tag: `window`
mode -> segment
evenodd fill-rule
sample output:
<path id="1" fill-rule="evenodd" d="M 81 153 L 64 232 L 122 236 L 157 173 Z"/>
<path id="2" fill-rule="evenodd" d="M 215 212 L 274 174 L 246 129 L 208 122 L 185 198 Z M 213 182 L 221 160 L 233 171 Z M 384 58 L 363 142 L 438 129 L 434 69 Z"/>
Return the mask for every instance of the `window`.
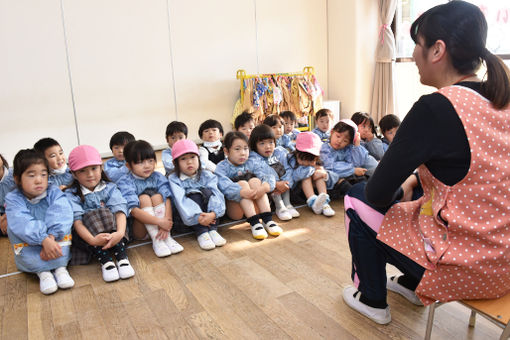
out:
<path id="1" fill-rule="evenodd" d="M 510 26 L 510 1 L 506 0 L 466 0 L 479 7 L 484 14 L 488 24 L 487 48 L 493 53 L 501 56 L 506 59 L 510 58 Z M 396 13 L 396 36 L 397 61 L 411 57 L 414 47 L 414 43 L 410 37 L 410 28 L 412 23 L 417 17 L 430 8 L 442 3 L 446 3 L 448 0 L 399 0 Z"/>

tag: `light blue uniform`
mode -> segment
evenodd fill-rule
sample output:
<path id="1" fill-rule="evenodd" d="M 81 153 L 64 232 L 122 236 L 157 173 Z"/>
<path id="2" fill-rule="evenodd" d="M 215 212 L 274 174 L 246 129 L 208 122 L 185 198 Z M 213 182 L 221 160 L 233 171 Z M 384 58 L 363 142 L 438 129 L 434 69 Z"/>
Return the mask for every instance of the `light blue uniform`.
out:
<path id="1" fill-rule="evenodd" d="M 162 195 L 164 202 L 167 198 L 171 198 L 171 193 L 169 184 L 167 178 L 162 174 L 156 171 L 154 171 L 149 177 L 145 179 L 137 176 L 130 172 L 122 177 L 117 184 L 120 191 L 127 202 L 128 211 L 136 207 L 139 207 L 140 203 L 138 198 L 145 190 L 150 189 L 156 191 Z"/>
<path id="2" fill-rule="evenodd" d="M 168 175 L 174 171 L 174 167 L 172 153 L 171 154 L 172 151 L 170 147 L 166 148 L 168 149 L 163 150 L 161 155 L 162 159 L 162 162 L 164 166 L 166 174 Z"/>
<path id="3" fill-rule="evenodd" d="M 253 173 L 258 178 L 263 182 L 267 182 L 270 187 L 270 192 L 274 190 L 276 181 L 272 172 L 275 172 L 264 162 L 258 163 L 252 159 L 248 159 L 244 164 L 237 166 L 233 164 L 227 159 L 226 159 L 217 164 L 215 173 L 218 177 L 218 186 L 227 199 L 239 202 L 241 201 L 240 191 L 241 187 L 236 183 L 231 181 L 232 178 L 243 175 L 249 172 Z"/>
<path id="4" fill-rule="evenodd" d="M 46 191 L 47 195 L 38 201 L 29 201 L 18 188 L 8 193 L 5 199 L 6 203 L 6 213 L 8 221 L 8 234 L 11 245 L 27 243 L 29 246 L 23 246 L 18 255 L 15 255 L 15 262 L 18 269 L 22 271 L 35 273 L 52 270 L 67 265 L 70 259 L 70 245 L 62 245 L 63 256 L 49 261 L 45 261 L 40 258 L 40 253 L 42 249 L 41 244 L 46 237 L 51 234 L 58 241 L 70 234 L 73 221 L 73 213 L 71 205 L 63 192 L 56 186 L 50 185 Z"/>
<path id="5" fill-rule="evenodd" d="M 106 186 L 100 190 L 88 193 L 84 195 L 84 201 L 82 202 L 79 196 L 75 195 L 77 189 L 69 189 L 64 192 L 71 203 L 73 208 L 74 220 L 81 220 L 84 214 L 90 211 L 96 210 L 103 207 L 107 207 L 112 213 L 114 215 L 118 212 L 123 212 L 127 217 L 127 203 L 116 184 L 111 182 L 101 182 L 106 185 Z"/>
<path id="6" fill-rule="evenodd" d="M 276 140 L 276 146 L 284 147 L 290 151 L 294 151 L 295 149 L 295 141 L 291 139 L 291 136 L 285 134 Z"/>
<path id="7" fill-rule="evenodd" d="M 312 132 L 318 135 L 323 143 L 328 143 L 330 138 L 330 132 L 324 132 L 317 127 L 313 129 Z"/>
<path id="8" fill-rule="evenodd" d="M 373 157 L 369 155 L 367 150 L 361 146 L 355 146 L 351 144 L 342 149 L 337 150 L 333 149 L 329 143 L 324 143 L 321 148 L 320 157 L 323 163 L 324 167 L 328 172 L 327 190 L 332 189 L 339 179 L 348 177 L 354 174 L 354 167 L 362 167 L 367 169 L 367 175 L 371 175 L 378 163 Z"/>
<path id="9" fill-rule="evenodd" d="M 71 185 L 74 179 L 71 173 L 69 168 L 66 168 L 65 172 L 61 174 L 59 174 L 53 173 L 49 175 L 48 180 L 48 185 L 52 184 L 57 186 L 58 187 L 62 186 L 63 185 L 67 186 Z"/>
<path id="10" fill-rule="evenodd" d="M 129 170 L 126 166 L 126 161 L 124 160 L 118 160 L 115 158 L 111 158 L 104 163 L 104 170 L 110 180 L 116 183 L 123 176 L 129 172 Z"/>
<path id="11" fill-rule="evenodd" d="M 304 166 L 298 164 L 295 156 L 289 154 L 288 160 L 288 164 L 291 171 L 287 171 L 285 175 L 281 178 L 289 182 L 289 187 L 292 189 L 296 187 L 298 183 L 305 179 L 310 177 L 314 174 L 316 170 L 314 166 Z"/>
<path id="12" fill-rule="evenodd" d="M 14 181 L 12 167 L 11 169 L 4 167 L 4 175 L 0 180 L 0 214 L 4 214 L 5 212 L 5 197 L 8 193 L 16 188 L 16 185 Z"/>
<path id="13" fill-rule="evenodd" d="M 361 142 L 361 145 L 367 149 L 370 155 L 374 157 L 375 159 L 379 161 L 383 156 L 385 152 L 384 145 L 383 141 L 381 139 L 374 137 L 371 141 L 367 142 Z"/>
<path id="14" fill-rule="evenodd" d="M 285 171 L 292 171 L 289 166 L 287 161 L 288 151 L 284 148 L 280 146 L 277 146 L 274 151 L 272 155 L 268 157 L 264 157 L 256 152 L 252 151 L 251 150 L 249 158 L 256 162 L 265 162 L 270 170 L 272 170 L 271 174 L 275 177 L 275 181 L 283 180 L 276 172 L 271 166 L 272 165 L 279 162 L 284 167 Z"/>
<path id="15" fill-rule="evenodd" d="M 195 178 L 187 178 L 183 180 L 178 177 L 176 173 L 171 174 L 169 177 L 169 182 L 173 197 L 173 204 L 177 209 L 182 220 L 185 225 L 190 226 L 199 224 L 198 219 L 202 211 L 200 206 L 185 195 L 196 192 L 197 193 L 205 188 L 210 190 L 212 194 L 209 198 L 208 205 L 208 211 L 204 212 L 214 212 L 217 219 L 225 214 L 225 201 L 224 196 L 218 188 L 218 179 L 216 175 L 207 170 L 203 170 L 198 180 Z"/>

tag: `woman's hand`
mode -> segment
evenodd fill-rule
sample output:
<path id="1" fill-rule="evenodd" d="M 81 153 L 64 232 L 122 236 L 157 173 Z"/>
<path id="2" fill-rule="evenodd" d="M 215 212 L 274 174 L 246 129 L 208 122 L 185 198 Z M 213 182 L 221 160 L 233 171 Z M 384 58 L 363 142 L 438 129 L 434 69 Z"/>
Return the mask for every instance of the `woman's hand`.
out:
<path id="1" fill-rule="evenodd" d="M 417 177 L 413 174 L 407 178 L 401 186 L 403 190 L 403 195 L 400 201 L 402 202 L 409 201 L 412 199 L 413 191 L 414 188 L 418 186 L 418 181 Z"/>

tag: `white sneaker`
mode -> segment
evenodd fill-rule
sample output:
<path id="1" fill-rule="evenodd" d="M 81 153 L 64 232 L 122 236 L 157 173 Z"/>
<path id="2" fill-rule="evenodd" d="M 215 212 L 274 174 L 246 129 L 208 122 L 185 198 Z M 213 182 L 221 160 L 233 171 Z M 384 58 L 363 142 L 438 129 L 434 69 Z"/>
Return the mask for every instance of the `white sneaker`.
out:
<path id="1" fill-rule="evenodd" d="M 387 324 L 391 321 L 391 317 L 390 310 L 389 306 L 384 309 L 371 307 L 359 301 L 362 293 L 358 291 L 356 287 L 352 286 L 346 286 L 343 291 L 343 299 L 348 306 L 375 322 L 379 324 Z"/>
<path id="2" fill-rule="evenodd" d="M 117 266 L 118 274 L 121 279 L 126 279 L 134 276 L 135 272 L 128 259 L 128 257 L 117 262 Z"/>
<path id="3" fill-rule="evenodd" d="M 335 215 L 335 211 L 333 210 L 329 204 L 325 204 L 322 209 L 322 213 L 324 216 L 331 217 Z"/>
<path id="4" fill-rule="evenodd" d="M 287 209 L 286 207 L 281 207 L 280 209 L 276 210 L 276 214 L 279 219 L 283 221 L 291 220 L 292 219 L 292 215 L 291 214 Z"/>
<path id="5" fill-rule="evenodd" d="M 53 293 L 57 291 L 58 290 L 58 286 L 53 275 L 50 271 L 45 271 L 43 272 L 37 273 L 38 276 L 40 280 L 40 290 L 42 294 L 48 295 Z"/>
<path id="6" fill-rule="evenodd" d="M 165 257 L 171 255 L 172 253 L 170 249 L 164 240 L 159 240 L 155 238 L 154 237 L 152 244 L 153 249 L 157 257 Z"/>
<path id="7" fill-rule="evenodd" d="M 200 248 L 204 249 L 205 250 L 211 250 L 215 248 L 215 245 L 210 236 L 209 232 L 204 232 L 197 237 L 197 240 L 199 244 Z"/>
<path id="8" fill-rule="evenodd" d="M 387 289 L 394 292 L 399 294 L 406 298 L 409 301 L 414 304 L 418 306 L 423 306 L 423 304 L 419 298 L 417 296 L 415 292 L 405 287 L 398 283 L 398 280 L 399 276 L 394 276 L 392 277 L 388 277 L 387 280 Z"/>
<path id="9" fill-rule="evenodd" d="M 112 261 L 107 262 L 101 266 L 103 279 L 106 282 L 111 282 L 115 281 L 119 279 L 119 273 L 116 266 L 115 265 Z"/>
<path id="10" fill-rule="evenodd" d="M 255 239 L 262 240 L 268 237 L 267 233 L 261 223 L 258 223 L 249 227 L 251 227 L 252 234 Z"/>
<path id="11" fill-rule="evenodd" d="M 296 218 L 300 216 L 300 213 L 292 206 L 288 206 L 286 207 L 287 209 L 290 213 L 293 218 Z"/>
<path id="12" fill-rule="evenodd" d="M 165 243 L 170 250 L 171 252 L 171 254 L 176 254 L 182 252 L 184 248 L 183 247 L 182 245 L 181 245 L 170 236 L 170 233 L 165 241 L 164 239 L 164 241 Z"/>
<path id="13" fill-rule="evenodd" d="M 215 230 L 211 230 L 210 229 L 209 234 L 215 246 L 220 247 L 226 244 L 226 240 Z"/>
<path id="14" fill-rule="evenodd" d="M 54 270 L 54 274 L 58 287 L 62 289 L 72 288 L 75 284 L 74 280 L 71 277 L 69 273 L 66 268 L 67 267 L 60 267 Z"/>
<path id="15" fill-rule="evenodd" d="M 268 234 L 272 236 L 279 236 L 283 231 L 281 227 L 275 222 L 274 221 L 270 221 L 266 224 L 267 223 L 263 223 L 264 227 L 267 231 Z"/>
<path id="16" fill-rule="evenodd" d="M 318 195 L 316 199 L 313 203 L 312 206 L 312 210 L 313 210 L 315 214 L 321 214 L 323 209 L 324 205 L 328 203 L 328 199 L 329 199 L 328 195 L 324 193 L 322 193 Z"/>

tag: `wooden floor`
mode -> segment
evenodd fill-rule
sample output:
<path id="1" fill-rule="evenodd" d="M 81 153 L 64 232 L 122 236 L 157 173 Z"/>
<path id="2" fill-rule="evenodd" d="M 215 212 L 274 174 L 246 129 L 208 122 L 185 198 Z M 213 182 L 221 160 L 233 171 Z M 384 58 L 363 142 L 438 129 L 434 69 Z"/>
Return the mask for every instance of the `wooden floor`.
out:
<path id="1" fill-rule="evenodd" d="M 185 249 L 182 253 L 162 259 L 155 257 L 150 244 L 129 249 L 130 259 L 136 271 L 135 278 L 108 284 L 102 280 L 98 263 L 70 268 L 70 272 L 76 282 L 75 288 L 48 296 L 40 294 L 37 276 L 21 273 L 0 278 L 1 339 L 215 339 L 420 339 L 424 337 L 428 308 L 413 306 L 400 296 L 389 293 L 388 301 L 391 307 L 393 321 L 387 326 L 377 325 L 349 309 L 341 299 L 342 288 L 350 283 L 350 254 L 346 240 L 343 219 L 342 202 L 332 203 L 338 214 L 332 218 L 314 215 L 306 208 L 301 208 L 302 217 L 282 224 L 285 231 L 280 237 L 259 241 L 252 239 L 246 223 L 224 227 L 220 231 L 228 241 L 226 246 L 210 251 L 201 251 L 194 237 L 188 236 L 178 238 Z M 432 339 L 497 339 L 501 331 L 498 327 L 479 316 L 475 328 L 468 328 L 469 311 L 455 302 L 440 307 L 436 312 Z M 4 237 L 0 242 L 0 274 L 8 274 L 16 271 L 10 246 Z"/>

